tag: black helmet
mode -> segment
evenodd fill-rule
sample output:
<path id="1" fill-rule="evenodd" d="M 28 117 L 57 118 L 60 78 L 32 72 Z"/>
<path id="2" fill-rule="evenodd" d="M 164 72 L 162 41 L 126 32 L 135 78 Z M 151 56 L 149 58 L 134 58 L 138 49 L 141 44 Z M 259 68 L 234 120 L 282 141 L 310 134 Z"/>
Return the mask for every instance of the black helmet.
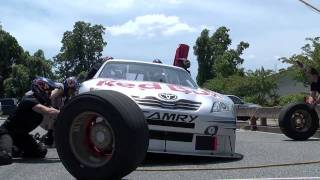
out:
<path id="1" fill-rule="evenodd" d="M 185 59 L 183 62 L 184 68 L 186 69 L 190 68 L 190 64 L 191 64 L 189 60 Z"/>
<path id="2" fill-rule="evenodd" d="M 66 97 L 70 97 L 70 96 L 74 95 L 74 94 L 77 89 L 79 85 L 79 84 L 76 78 L 74 77 L 70 77 L 68 78 L 63 82 L 64 90 L 64 94 Z"/>
<path id="3" fill-rule="evenodd" d="M 153 63 L 158 63 L 162 64 L 162 61 L 159 59 L 155 59 L 154 58 Z"/>
<path id="4" fill-rule="evenodd" d="M 50 99 L 51 91 L 56 88 L 56 86 L 55 82 L 47 78 L 42 77 L 38 77 L 32 81 L 31 89 L 35 98 L 37 98 L 41 104 L 48 105 L 52 104 L 51 103 Z"/>

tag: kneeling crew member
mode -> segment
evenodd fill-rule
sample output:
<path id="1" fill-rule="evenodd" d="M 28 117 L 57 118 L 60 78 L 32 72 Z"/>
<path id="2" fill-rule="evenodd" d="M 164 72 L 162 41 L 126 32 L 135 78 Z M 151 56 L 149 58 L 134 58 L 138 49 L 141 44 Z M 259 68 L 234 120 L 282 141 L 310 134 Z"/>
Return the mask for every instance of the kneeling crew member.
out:
<path id="1" fill-rule="evenodd" d="M 12 148 L 14 144 L 18 148 L 23 152 L 22 156 L 30 158 L 44 158 L 47 153 L 47 149 L 41 144 L 36 141 L 29 133 L 35 129 L 42 122 L 43 116 L 50 116 L 55 117 L 59 114 L 59 110 L 50 107 L 50 97 L 51 91 L 55 88 L 55 83 L 47 78 L 40 77 L 33 80 L 31 89 L 32 89 L 33 94 L 28 96 L 23 97 L 19 104 L 17 108 L 0 127 L 0 164 L 4 165 L 12 163 Z"/>

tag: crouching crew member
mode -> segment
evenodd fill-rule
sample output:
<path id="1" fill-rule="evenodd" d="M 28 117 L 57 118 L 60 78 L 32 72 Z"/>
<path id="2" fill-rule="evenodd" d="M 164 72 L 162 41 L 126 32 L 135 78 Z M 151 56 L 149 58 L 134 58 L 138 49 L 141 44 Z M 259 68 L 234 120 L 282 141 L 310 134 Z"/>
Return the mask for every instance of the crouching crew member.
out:
<path id="1" fill-rule="evenodd" d="M 54 82 L 46 78 L 40 77 L 33 80 L 31 90 L 32 88 L 32 95 L 27 96 L 23 97 L 19 104 L 17 108 L 0 127 L 0 164 L 12 164 L 12 151 L 13 145 L 20 149 L 22 152 L 22 157 L 35 158 L 43 158 L 47 155 L 47 150 L 42 144 L 37 142 L 29 133 L 35 129 L 41 123 L 44 116 L 51 116 L 56 118 L 60 111 L 54 108 L 50 107 L 50 99 L 51 91 L 56 88 Z"/>
<path id="2" fill-rule="evenodd" d="M 68 77 L 63 83 L 56 83 L 56 84 L 58 88 L 54 89 L 51 94 L 50 98 L 52 103 L 52 107 L 58 109 L 62 108 L 64 104 L 65 104 L 73 97 L 77 94 L 77 89 L 78 91 L 79 84 L 76 78 L 74 77 Z M 41 125 L 44 129 L 48 130 L 48 131 L 45 135 L 41 137 L 41 141 L 45 143 L 44 144 L 48 146 L 52 146 L 54 142 L 54 134 L 53 136 L 54 130 L 54 125 L 55 119 L 45 118 Z"/>

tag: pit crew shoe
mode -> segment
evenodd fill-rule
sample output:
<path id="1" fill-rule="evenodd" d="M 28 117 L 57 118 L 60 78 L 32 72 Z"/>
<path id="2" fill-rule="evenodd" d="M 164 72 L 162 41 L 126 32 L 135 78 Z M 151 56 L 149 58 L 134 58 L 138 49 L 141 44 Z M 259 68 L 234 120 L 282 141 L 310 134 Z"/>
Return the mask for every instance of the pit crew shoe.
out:
<path id="1" fill-rule="evenodd" d="M 2 151 L 0 151 L 0 165 L 7 165 L 12 164 L 12 156 L 4 150 Z"/>

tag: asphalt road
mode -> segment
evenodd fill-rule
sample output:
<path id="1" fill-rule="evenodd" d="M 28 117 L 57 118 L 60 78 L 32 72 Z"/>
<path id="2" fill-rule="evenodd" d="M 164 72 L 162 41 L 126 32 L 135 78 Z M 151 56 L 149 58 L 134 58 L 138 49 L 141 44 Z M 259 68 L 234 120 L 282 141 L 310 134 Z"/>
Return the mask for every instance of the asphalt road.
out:
<path id="1" fill-rule="evenodd" d="M 135 171 L 128 175 L 125 179 L 136 179 L 141 180 L 146 179 L 150 179 L 154 180 L 159 179 L 177 180 L 188 179 L 234 179 L 263 178 L 287 178 L 292 177 L 300 179 L 308 177 L 312 177 L 320 179 L 320 144 L 318 139 L 312 139 L 308 141 L 300 142 L 295 142 L 290 140 L 283 135 L 258 132 L 244 131 L 238 131 L 237 135 L 236 152 L 244 155 L 243 160 L 235 160 L 216 158 L 210 158 L 183 156 L 149 154 L 143 164 Z M 46 159 L 41 161 L 37 160 L 28 160 L 16 159 L 14 164 L 6 166 L 0 166 L 0 180 L 18 180 L 39 179 L 43 180 L 48 179 L 74 179 L 63 167 L 56 153 L 55 149 L 50 149 Z"/>

